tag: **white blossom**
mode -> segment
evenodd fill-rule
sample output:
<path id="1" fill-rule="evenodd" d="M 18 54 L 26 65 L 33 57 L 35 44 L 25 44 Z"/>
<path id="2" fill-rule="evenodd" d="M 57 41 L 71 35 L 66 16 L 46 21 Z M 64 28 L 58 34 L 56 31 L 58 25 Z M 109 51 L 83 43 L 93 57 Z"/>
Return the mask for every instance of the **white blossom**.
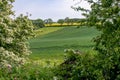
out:
<path id="1" fill-rule="evenodd" d="M 13 38 L 10 37 L 5 40 L 7 44 L 8 43 L 12 43 L 13 42 Z"/>

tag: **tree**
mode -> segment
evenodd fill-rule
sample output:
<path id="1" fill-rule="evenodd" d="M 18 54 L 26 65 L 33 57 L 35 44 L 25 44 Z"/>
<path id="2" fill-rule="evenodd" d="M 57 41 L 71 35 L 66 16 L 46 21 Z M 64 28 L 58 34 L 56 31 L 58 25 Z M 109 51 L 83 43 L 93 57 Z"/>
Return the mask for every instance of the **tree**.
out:
<path id="1" fill-rule="evenodd" d="M 86 21 L 84 25 L 91 27 L 95 27 L 97 29 L 102 33 L 94 39 L 95 45 L 95 49 L 97 52 L 94 56 L 94 52 L 92 55 L 88 53 L 82 54 L 74 54 L 74 52 L 75 51 L 71 50 L 67 52 L 69 53 L 66 59 L 58 68 L 59 73 L 58 71 L 56 74 L 57 76 L 64 80 L 64 79 L 69 80 L 107 80 L 120 80 L 120 0 L 86 0 L 89 4 L 90 2 L 91 10 L 88 10 L 81 7 L 75 8 L 77 10 L 83 11 L 83 14 L 86 18 L 85 22 Z"/>
<path id="2" fill-rule="evenodd" d="M 67 17 L 63 20 L 69 25 L 70 21 L 69 17 Z"/>
<path id="3" fill-rule="evenodd" d="M 11 10 L 12 6 L 12 2 L 13 4 L 14 0 L 1 0 L 0 3 L 0 66 L 1 66 L 0 68 L 4 68 L 9 66 L 13 67 L 17 67 L 19 65 L 24 64 L 25 59 L 26 61 L 26 56 L 30 54 L 28 53 L 31 53 L 28 48 L 28 45 L 26 41 L 30 38 L 29 37 L 33 35 L 33 26 L 31 22 L 28 18 L 29 17 L 21 15 L 15 19 L 13 19 L 9 16 L 14 15 L 14 12 Z"/>
<path id="4" fill-rule="evenodd" d="M 46 19 L 45 18 L 44 23 L 51 25 L 49 26 L 51 26 L 53 22 L 54 21 L 50 18 Z"/>
<path id="5" fill-rule="evenodd" d="M 91 6 L 91 10 L 88 10 L 80 7 L 76 8 L 76 10 L 80 10 L 83 11 L 83 14 L 86 18 L 87 24 L 85 25 L 90 26 L 95 26 L 100 32 L 101 30 L 101 35 L 97 36 L 94 40 L 95 44 L 96 42 L 95 49 L 96 50 L 98 51 L 100 56 L 101 56 L 100 58 L 102 62 L 101 66 L 103 74 L 104 79 L 109 79 L 111 80 L 120 79 L 120 74 L 119 76 L 120 72 L 117 71 L 120 71 L 120 66 L 119 68 L 120 60 L 120 1 L 118 0 L 86 0 Z"/>
<path id="6" fill-rule="evenodd" d="M 87 17 L 87 25 L 90 26 L 96 26 L 97 29 L 103 32 L 102 33 L 102 34 L 95 39 L 96 45 L 96 50 L 100 51 L 99 52 L 104 54 L 107 55 L 109 54 L 110 55 L 113 53 L 117 53 L 119 52 L 120 40 L 120 35 L 119 37 L 120 31 L 120 12 L 119 14 L 120 6 L 120 1 L 118 0 L 99 0 L 95 2 L 93 1 L 95 0 L 88 0 L 89 3 L 91 3 L 91 8 L 92 10 L 88 12 L 90 13 L 85 15 L 87 15 L 86 19 Z"/>
<path id="7" fill-rule="evenodd" d="M 61 27 L 64 22 L 64 19 L 60 19 L 56 22 L 59 23 L 61 24 Z"/>
<path id="8" fill-rule="evenodd" d="M 42 19 L 35 19 L 37 20 L 32 20 L 33 25 L 37 27 L 37 28 L 41 28 L 45 27 L 44 22 Z"/>
<path id="9" fill-rule="evenodd" d="M 74 22 L 74 19 L 69 19 L 69 22 L 72 26 Z"/>

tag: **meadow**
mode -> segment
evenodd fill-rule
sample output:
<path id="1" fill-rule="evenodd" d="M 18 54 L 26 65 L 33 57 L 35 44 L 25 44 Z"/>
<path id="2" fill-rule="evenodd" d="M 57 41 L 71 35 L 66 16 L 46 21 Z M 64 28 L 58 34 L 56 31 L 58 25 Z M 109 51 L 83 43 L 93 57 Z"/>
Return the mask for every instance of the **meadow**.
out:
<path id="1" fill-rule="evenodd" d="M 2 73 L 5 71 L 9 71 L 1 69 L 0 72 L 0 80 L 16 80 L 18 77 L 18 80 L 54 80 L 58 80 L 55 78 L 57 78 L 55 74 L 57 71 L 59 74 L 59 70 L 56 68 L 63 62 L 64 62 L 65 57 L 66 53 L 63 51 L 66 49 L 70 49 L 79 50 L 83 53 L 90 53 L 90 55 L 93 55 L 95 53 L 92 49 L 94 45 L 92 38 L 100 34 L 101 33 L 94 28 L 92 27 L 87 27 L 83 26 L 83 27 L 70 26 L 68 27 L 47 27 L 41 28 L 37 30 L 35 30 L 36 37 L 32 38 L 29 40 L 30 46 L 30 48 L 32 52 L 32 54 L 30 54 L 28 62 L 24 65 L 18 68 L 12 68 L 11 72 L 6 74 Z"/>
<path id="2" fill-rule="evenodd" d="M 92 38 L 98 35 L 99 33 L 100 32 L 95 29 L 96 28 L 90 27 L 82 27 L 78 28 L 74 26 L 72 27 L 48 27 L 42 28 L 38 30 L 35 31 L 35 33 L 37 36 L 29 41 L 30 43 L 30 49 L 32 50 L 32 54 L 30 55 L 30 59 L 33 60 L 43 62 L 51 61 L 55 63 L 55 62 L 58 63 L 63 61 L 64 59 L 64 54 L 65 56 L 64 50 L 67 49 L 72 49 L 79 50 L 84 53 L 85 52 L 92 51 L 92 49 L 94 45 L 93 40 L 92 42 Z"/>

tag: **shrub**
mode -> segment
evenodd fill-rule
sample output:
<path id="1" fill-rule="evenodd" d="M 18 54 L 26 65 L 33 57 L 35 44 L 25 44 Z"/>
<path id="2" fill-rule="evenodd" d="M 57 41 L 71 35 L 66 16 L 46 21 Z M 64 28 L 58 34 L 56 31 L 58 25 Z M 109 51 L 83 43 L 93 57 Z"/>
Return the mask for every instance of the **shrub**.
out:
<path id="1" fill-rule="evenodd" d="M 76 54 L 74 50 L 68 50 L 67 53 L 67 55 L 64 62 L 55 68 L 57 69 L 54 70 L 55 74 L 55 77 L 56 75 L 58 79 L 63 80 L 111 80 L 115 79 L 113 80 L 118 80 L 120 79 L 119 76 L 120 76 L 119 73 L 119 66 L 113 65 L 115 64 L 110 61 L 112 59 L 105 58 L 107 59 L 103 59 L 104 56 L 102 54 L 94 53 L 96 54 L 90 53 L 88 53 Z M 107 71 L 111 70 L 110 71 L 110 72 Z"/>
<path id="2" fill-rule="evenodd" d="M 48 67 L 50 68 L 46 67 L 42 67 L 41 65 L 31 62 L 26 64 L 25 64 L 18 67 L 11 67 L 9 64 L 8 67 L 4 68 L 1 69 L 0 67 L 0 80 L 53 80 L 54 74 L 53 76 L 52 68 Z"/>
<path id="3" fill-rule="evenodd" d="M 22 64 L 24 64 L 27 54 L 28 56 L 30 52 L 29 50 L 28 43 L 26 42 L 29 38 L 29 37 L 33 35 L 33 26 L 31 22 L 28 18 L 29 17 L 21 15 L 15 19 L 12 19 L 10 16 L 14 14 L 11 9 L 12 7 L 12 3 L 15 1 L 13 0 L 4 0 L 0 1 L 0 68 L 8 67 L 8 65 L 12 67 L 18 66 Z"/>

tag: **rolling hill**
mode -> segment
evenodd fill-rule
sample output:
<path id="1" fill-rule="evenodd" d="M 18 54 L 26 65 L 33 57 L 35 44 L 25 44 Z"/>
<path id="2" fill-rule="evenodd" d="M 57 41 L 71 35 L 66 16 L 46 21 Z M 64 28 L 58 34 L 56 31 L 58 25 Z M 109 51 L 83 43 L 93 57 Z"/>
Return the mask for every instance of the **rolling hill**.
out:
<path id="1" fill-rule="evenodd" d="M 56 30 L 56 27 L 48 27 L 41 30 L 43 31 L 39 33 L 41 34 L 35 38 L 32 39 L 28 42 L 30 42 L 30 46 L 33 53 L 30 57 L 33 58 L 63 58 L 64 54 L 64 49 L 77 49 L 84 52 L 90 50 L 94 45 L 93 41 L 92 43 L 92 38 L 98 35 L 99 33 L 100 32 L 95 29 L 96 28 L 90 27 L 92 28 L 84 27 L 77 28 L 75 27 L 58 27 Z M 41 33 L 45 33 L 45 31 L 48 33 L 44 34 Z"/>

